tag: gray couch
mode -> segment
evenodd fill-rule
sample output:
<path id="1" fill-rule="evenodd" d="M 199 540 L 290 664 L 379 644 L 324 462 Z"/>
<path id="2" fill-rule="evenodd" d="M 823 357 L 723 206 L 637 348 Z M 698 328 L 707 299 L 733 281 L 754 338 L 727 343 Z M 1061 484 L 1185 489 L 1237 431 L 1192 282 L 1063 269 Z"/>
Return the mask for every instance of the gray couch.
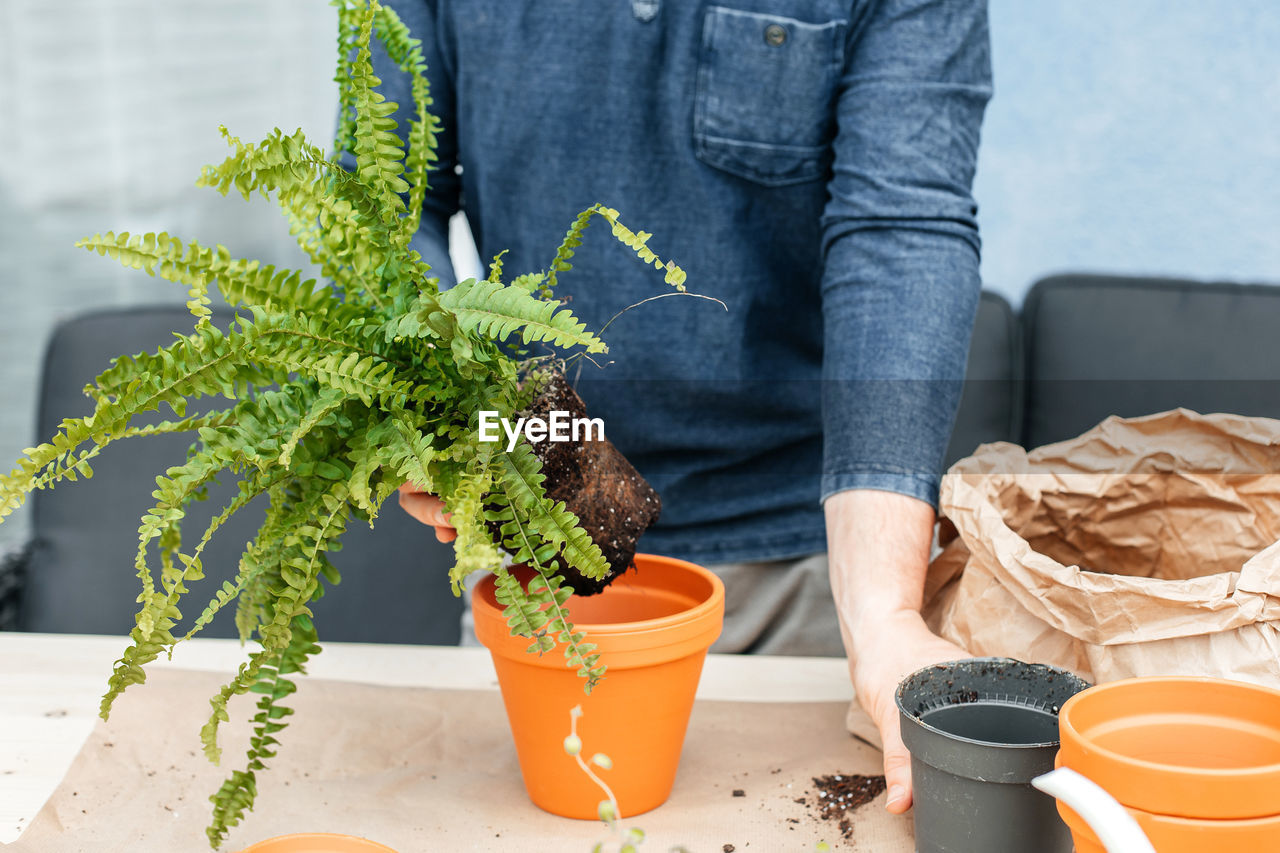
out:
<path id="1" fill-rule="evenodd" d="M 984 293 L 974 334 L 966 385 L 947 457 L 947 465 L 971 453 L 981 443 L 1000 440 L 1035 447 L 1077 436 L 1110 415 L 1133 417 L 1176 408 L 1280 418 L 1280 287 L 1093 275 L 1061 275 L 1043 279 L 1030 290 L 1019 314 L 996 294 Z"/>

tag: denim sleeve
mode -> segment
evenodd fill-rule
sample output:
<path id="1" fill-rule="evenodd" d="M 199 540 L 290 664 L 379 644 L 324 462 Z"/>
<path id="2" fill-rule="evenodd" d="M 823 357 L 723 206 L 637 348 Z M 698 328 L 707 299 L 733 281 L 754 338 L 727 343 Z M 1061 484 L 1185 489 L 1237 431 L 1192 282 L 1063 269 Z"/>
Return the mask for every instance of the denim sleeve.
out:
<path id="1" fill-rule="evenodd" d="M 383 5 L 391 8 L 398 14 L 413 36 L 421 41 L 432 98 L 431 111 L 439 121 L 437 161 L 429 175 L 429 186 L 425 196 L 420 227 L 411 244 L 439 279 L 442 289 L 452 286 L 456 280 L 449 254 L 449 220 L 461 207 L 461 179 L 457 173 L 458 153 L 455 126 L 455 101 L 452 79 L 444 48 L 444 34 L 437 25 L 437 0 L 383 0 Z M 394 117 L 398 126 L 396 131 L 403 139 L 415 114 L 409 77 L 395 65 L 375 37 L 371 51 L 374 73 L 382 82 L 380 90 L 388 100 L 399 105 Z M 354 167 L 354 159 L 345 155 L 342 163 L 349 169 Z"/>
<path id="2" fill-rule="evenodd" d="M 897 492 L 937 505 L 939 477 L 961 392 L 969 345 L 981 287 L 976 207 L 971 193 L 981 122 L 991 86 L 986 0 L 875 0 L 852 29 L 837 99 L 837 130 L 829 198 L 823 213 L 824 429 L 823 500 L 837 491 L 860 488 Z"/>

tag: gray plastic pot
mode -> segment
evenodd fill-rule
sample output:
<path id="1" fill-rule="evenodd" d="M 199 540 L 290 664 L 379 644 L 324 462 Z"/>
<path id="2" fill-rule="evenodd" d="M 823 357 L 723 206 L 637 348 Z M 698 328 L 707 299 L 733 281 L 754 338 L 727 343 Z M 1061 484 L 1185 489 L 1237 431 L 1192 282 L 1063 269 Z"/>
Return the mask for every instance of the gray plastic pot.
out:
<path id="1" fill-rule="evenodd" d="M 1065 670 L 1003 658 L 980 658 L 929 666 L 902 680 L 896 695 L 904 741 L 912 756 L 916 853 L 1069 853 L 1072 849 L 1071 835 L 1059 817 L 1053 798 L 1033 788 L 1030 780 L 1052 770 L 1059 745 L 1057 711 L 1068 698 L 1091 685 Z"/>

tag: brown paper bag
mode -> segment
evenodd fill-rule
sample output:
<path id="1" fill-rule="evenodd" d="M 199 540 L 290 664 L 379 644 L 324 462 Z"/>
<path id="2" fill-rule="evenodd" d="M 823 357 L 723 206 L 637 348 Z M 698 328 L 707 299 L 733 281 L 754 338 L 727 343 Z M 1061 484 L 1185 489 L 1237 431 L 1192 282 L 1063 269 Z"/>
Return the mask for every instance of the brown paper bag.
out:
<path id="1" fill-rule="evenodd" d="M 1280 420 L 1174 411 L 1136 419 L 1111 418 L 1081 437 L 1030 451 L 1005 443 L 986 445 L 951 468 L 942 481 L 942 550 L 931 564 L 924 613 L 932 629 L 976 655 L 999 655 L 1062 666 L 1098 683 L 1139 675 L 1195 674 L 1280 686 Z"/>

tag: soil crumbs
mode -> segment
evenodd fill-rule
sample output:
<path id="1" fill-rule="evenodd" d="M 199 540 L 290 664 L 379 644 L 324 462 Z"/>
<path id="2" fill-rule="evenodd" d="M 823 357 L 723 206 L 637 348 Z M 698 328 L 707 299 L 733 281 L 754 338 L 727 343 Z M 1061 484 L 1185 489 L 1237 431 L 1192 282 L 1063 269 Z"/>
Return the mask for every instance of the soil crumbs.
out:
<path id="1" fill-rule="evenodd" d="M 819 817 L 824 820 L 837 822 L 842 837 L 847 840 L 852 837 L 852 824 L 848 814 L 870 802 L 886 790 L 886 781 L 883 775 L 868 776 L 860 775 L 833 774 L 812 779 L 818 792 L 816 801 L 812 803 L 798 799 L 806 805 L 817 808 Z"/>

